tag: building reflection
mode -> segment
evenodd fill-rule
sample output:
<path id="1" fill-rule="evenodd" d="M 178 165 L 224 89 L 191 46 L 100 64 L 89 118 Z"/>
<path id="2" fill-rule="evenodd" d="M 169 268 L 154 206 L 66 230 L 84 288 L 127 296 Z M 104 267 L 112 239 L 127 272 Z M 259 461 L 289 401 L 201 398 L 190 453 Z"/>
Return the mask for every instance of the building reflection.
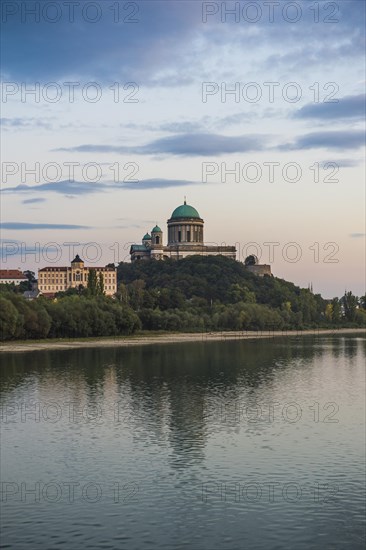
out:
<path id="1" fill-rule="evenodd" d="M 135 346 L 128 348 L 91 348 L 61 351 L 45 351 L 28 354 L 4 354 L 0 357 L 2 373 L 1 388 L 1 404 L 22 399 L 48 401 L 76 402 L 82 407 L 101 407 L 104 417 L 99 429 L 110 434 L 111 445 L 127 441 L 142 447 L 156 446 L 165 450 L 172 468 L 180 469 L 192 464 L 204 462 L 208 440 L 212 435 L 232 429 L 263 431 L 269 429 L 268 423 L 254 425 L 242 412 L 246 408 L 278 398 L 278 387 L 294 387 L 300 381 L 308 392 L 319 383 L 324 383 L 324 376 L 338 365 L 342 366 L 342 358 L 346 358 L 351 366 L 365 355 L 366 338 L 349 336 L 311 337 L 248 341 L 206 342 L 144 346 Z M 318 365 L 325 362 L 321 379 Z"/>

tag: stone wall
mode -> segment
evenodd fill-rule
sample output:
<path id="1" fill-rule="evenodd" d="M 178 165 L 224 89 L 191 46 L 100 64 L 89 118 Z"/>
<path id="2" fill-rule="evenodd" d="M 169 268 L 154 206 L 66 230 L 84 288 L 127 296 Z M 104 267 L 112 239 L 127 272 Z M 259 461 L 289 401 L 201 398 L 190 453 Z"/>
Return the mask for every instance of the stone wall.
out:
<path id="1" fill-rule="evenodd" d="M 267 264 L 255 264 L 257 265 L 253 265 L 245 266 L 246 269 L 255 275 L 263 277 L 265 275 L 273 276 L 272 275 L 271 270 L 271 266 Z"/>

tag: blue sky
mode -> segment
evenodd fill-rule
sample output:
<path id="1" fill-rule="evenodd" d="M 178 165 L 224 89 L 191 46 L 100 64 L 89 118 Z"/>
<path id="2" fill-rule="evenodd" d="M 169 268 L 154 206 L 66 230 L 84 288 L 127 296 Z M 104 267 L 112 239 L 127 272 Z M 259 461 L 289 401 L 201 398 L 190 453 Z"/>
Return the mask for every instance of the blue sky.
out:
<path id="1" fill-rule="evenodd" d="M 157 221 L 163 230 L 172 210 L 186 198 L 205 219 L 205 241 L 212 243 L 237 244 L 239 260 L 252 251 L 261 252 L 261 261 L 272 264 L 274 274 L 306 287 L 312 281 L 314 290 L 329 298 L 350 289 L 359 295 L 364 294 L 365 236 L 364 189 L 365 170 L 364 163 L 365 67 L 364 48 L 365 1 L 328 2 L 246 2 L 151 1 L 135 2 L 31 2 L 2 2 L 1 115 L 2 149 L 2 229 L 3 267 L 39 268 L 52 261 L 68 265 L 70 253 L 77 251 L 93 264 L 127 259 L 129 244 L 138 241 Z"/>

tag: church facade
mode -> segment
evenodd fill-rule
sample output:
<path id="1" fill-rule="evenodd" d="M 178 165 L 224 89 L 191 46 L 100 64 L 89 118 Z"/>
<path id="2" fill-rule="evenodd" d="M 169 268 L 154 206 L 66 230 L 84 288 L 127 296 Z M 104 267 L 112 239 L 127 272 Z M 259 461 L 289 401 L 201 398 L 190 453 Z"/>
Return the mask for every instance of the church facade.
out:
<path id="1" fill-rule="evenodd" d="M 195 208 L 189 205 L 184 200 L 184 204 L 177 207 L 167 221 L 167 245 L 163 245 L 163 232 L 157 224 L 150 233 L 146 233 L 142 240 L 141 244 L 133 244 L 130 249 L 131 261 L 158 259 L 162 260 L 170 258 L 177 259 L 181 259 L 193 255 L 200 255 L 204 256 L 217 255 L 221 255 L 232 259 L 236 259 L 236 250 L 235 246 L 221 246 L 206 244 L 204 242 L 204 221 Z"/>

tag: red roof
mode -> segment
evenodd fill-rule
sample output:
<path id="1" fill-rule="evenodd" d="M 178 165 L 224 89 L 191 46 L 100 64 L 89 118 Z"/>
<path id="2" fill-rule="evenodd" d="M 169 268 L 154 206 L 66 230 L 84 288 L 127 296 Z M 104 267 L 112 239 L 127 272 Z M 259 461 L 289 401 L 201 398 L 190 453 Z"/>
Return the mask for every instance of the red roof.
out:
<path id="1" fill-rule="evenodd" d="M 62 266 L 60 267 L 46 267 L 39 269 L 39 272 L 48 271 L 56 271 L 54 272 L 71 270 L 71 268 Z M 85 271 L 86 269 L 93 270 L 101 270 L 114 272 L 118 269 L 110 267 L 101 267 L 93 266 L 91 267 L 84 267 Z"/>
<path id="2" fill-rule="evenodd" d="M 60 266 L 62 267 L 46 267 L 38 270 L 41 271 L 67 271 L 68 267 Z"/>
<path id="3" fill-rule="evenodd" d="M 25 280 L 28 278 L 19 270 L 0 270 L 0 279 L 18 279 Z"/>

